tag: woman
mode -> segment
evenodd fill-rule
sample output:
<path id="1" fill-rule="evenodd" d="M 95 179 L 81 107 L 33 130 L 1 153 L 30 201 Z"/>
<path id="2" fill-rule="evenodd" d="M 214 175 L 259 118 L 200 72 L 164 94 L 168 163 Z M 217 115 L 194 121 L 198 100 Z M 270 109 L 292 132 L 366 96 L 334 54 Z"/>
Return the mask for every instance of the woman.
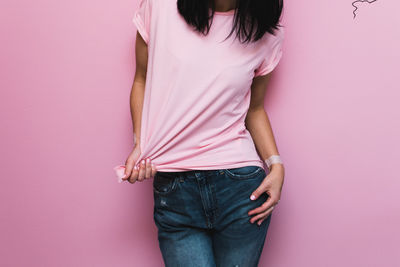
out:
<path id="1" fill-rule="evenodd" d="M 158 231 L 158 239 L 165 266 L 257 266 L 263 247 L 272 212 L 279 200 L 284 178 L 284 170 L 263 103 L 265 91 L 272 71 L 278 63 L 282 54 L 283 29 L 278 23 L 281 15 L 283 4 L 281 0 L 258 1 L 248 0 L 196 0 L 141 0 L 133 19 L 138 31 L 136 39 L 136 70 L 130 100 L 135 139 L 135 146 L 125 163 L 125 180 L 133 183 L 153 177 L 154 205 L 154 218 Z M 266 162 L 269 171 L 267 176 L 264 168 Z"/>

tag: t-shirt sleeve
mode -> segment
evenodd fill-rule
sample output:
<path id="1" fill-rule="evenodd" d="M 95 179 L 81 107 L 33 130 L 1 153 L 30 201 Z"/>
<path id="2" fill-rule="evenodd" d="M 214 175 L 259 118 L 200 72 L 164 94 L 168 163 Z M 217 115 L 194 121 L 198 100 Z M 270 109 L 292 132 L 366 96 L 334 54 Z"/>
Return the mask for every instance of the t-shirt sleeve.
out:
<path id="1" fill-rule="evenodd" d="M 142 36 L 143 40 L 148 44 L 150 36 L 150 26 L 152 11 L 152 0 L 140 0 L 139 6 L 137 10 L 135 12 L 132 20 L 141 36 Z"/>
<path id="2" fill-rule="evenodd" d="M 272 38 L 267 46 L 267 51 L 263 55 L 263 59 L 260 65 L 256 68 L 254 77 L 265 75 L 271 72 L 278 64 L 281 58 L 283 53 L 282 48 L 284 37 L 284 29 L 281 27 L 276 31 L 276 35 L 273 35 Z"/>

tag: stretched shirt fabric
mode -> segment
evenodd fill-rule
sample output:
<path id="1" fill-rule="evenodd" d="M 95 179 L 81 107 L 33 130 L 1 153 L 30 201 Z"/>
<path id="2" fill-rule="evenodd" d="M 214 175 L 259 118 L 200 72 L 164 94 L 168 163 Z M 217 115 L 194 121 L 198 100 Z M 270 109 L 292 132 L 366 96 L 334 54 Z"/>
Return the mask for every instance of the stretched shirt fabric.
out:
<path id="1" fill-rule="evenodd" d="M 141 154 L 136 163 L 149 157 L 155 165 L 158 171 L 176 171 L 233 168 L 254 165 L 264 168 L 264 162 L 259 155 L 249 132 L 245 126 L 245 119 L 250 102 L 252 79 L 256 76 L 265 75 L 273 70 L 281 58 L 284 32 L 282 28 L 276 31 L 276 35 L 266 33 L 262 39 L 255 43 L 241 44 L 234 34 L 224 41 L 230 32 L 235 10 L 215 13 L 210 32 L 206 36 L 194 31 L 179 14 L 177 7 L 177 0 L 140 0 L 139 9 L 134 13 L 133 21 L 138 31 L 148 46 L 148 63 L 141 123 L 141 136 L 140 140 Z"/>

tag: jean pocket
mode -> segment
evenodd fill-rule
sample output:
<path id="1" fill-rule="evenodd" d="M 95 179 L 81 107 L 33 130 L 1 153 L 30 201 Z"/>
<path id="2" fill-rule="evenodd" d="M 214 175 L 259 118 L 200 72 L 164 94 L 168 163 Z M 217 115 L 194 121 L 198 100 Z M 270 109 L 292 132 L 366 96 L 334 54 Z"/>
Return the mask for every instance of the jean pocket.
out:
<path id="1" fill-rule="evenodd" d="M 246 166 L 242 167 L 236 168 L 225 169 L 227 176 L 233 179 L 240 180 L 245 180 L 255 178 L 257 178 L 262 172 L 265 176 L 265 171 L 262 167 L 256 166 Z"/>
<path id="2" fill-rule="evenodd" d="M 153 189 L 155 193 L 165 195 L 170 193 L 174 191 L 177 185 L 178 176 L 173 175 L 166 172 L 156 172 L 156 173 L 153 180 Z"/>

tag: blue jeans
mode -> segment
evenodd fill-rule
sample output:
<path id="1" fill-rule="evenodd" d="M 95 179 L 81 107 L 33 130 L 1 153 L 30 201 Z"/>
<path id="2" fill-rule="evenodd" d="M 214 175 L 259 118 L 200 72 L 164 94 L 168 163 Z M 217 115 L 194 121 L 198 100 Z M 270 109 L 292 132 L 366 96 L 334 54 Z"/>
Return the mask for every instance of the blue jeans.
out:
<path id="1" fill-rule="evenodd" d="M 265 170 L 257 166 L 246 166 L 237 168 L 213 170 L 193 170 L 181 172 L 157 172 L 153 181 L 154 203 L 154 220 L 158 230 L 158 240 L 165 266 L 170 267 L 204 267 L 215 266 L 228 267 L 233 266 L 248 267 L 257 266 L 264 244 L 272 213 L 264 220 L 260 226 L 249 221 L 251 217 L 247 212 L 263 204 L 269 196 L 265 193 L 256 200 L 250 200 L 250 195 L 261 183 L 266 175 Z"/>

